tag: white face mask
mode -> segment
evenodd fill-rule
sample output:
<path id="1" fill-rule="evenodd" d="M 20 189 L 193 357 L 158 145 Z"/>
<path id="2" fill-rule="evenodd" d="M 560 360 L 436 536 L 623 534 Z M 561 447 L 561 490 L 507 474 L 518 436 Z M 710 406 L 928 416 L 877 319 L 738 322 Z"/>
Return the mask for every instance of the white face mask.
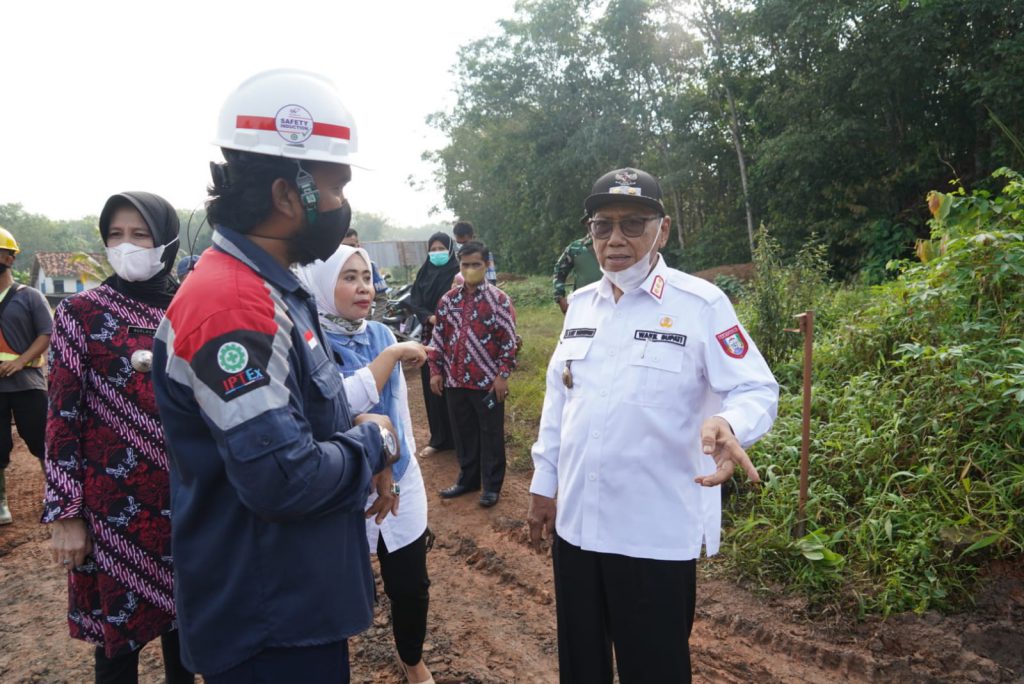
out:
<path id="1" fill-rule="evenodd" d="M 648 252 L 634 264 L 620 271 L 608 271 L 603 266 L 599 268 L 609 281 L 624 293 L 631 291 L 639 287 L 646 279 L 653 267 L 650 258 L 656 248 L 657 240 L 655 240 Z"/>
<path id="2" fill-rule="evenodd" d="M 106 251 L 108 260 L 115 273 L 125 281 L 138 282 L 149 280 L 163 270 L 165 266 L 161 259 L 166 248 L 173 244 L 176 240 L 169 244 L 151 248 L 144 248 L 129 242 L 124 242 L 114 247 L 107 247 Z"/>

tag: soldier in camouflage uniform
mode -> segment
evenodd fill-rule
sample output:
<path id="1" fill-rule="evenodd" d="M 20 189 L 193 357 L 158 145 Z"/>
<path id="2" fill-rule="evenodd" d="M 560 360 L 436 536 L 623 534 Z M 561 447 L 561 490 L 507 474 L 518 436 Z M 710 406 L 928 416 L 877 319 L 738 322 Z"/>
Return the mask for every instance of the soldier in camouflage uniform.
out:
<path id="1" fill-rule="evenodd" d="M 566 290 L 566 281 L 571 271 L 575 273 L 574 291 L 600 279 L 602 275 L 595 256 L 592 237 L 588 235 L 570 243 L 562 252 L 554 268 L 553 277 L 553 284 L 554 298 L 564 314 L 568 306 L 568 300 Z"/>

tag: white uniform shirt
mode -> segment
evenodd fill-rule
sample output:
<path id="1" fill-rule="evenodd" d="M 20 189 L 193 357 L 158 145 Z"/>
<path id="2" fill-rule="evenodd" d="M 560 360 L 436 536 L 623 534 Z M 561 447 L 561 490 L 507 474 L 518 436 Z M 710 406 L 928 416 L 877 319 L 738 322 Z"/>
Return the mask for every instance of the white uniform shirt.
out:
<path id="1" fill-rule="evenodd" d="M 607 278 L 574 292 L 559 343 L 548 366 L 545 399 L 538 438 L 532 449 L 535 470 L 530 492 L 557 499 L 556 531 L 563 540 L 585 550 L 664 560 L 697 559 L 704 541 L 708 555 L 718 552 L 721 516 L 720 487 L 701 487 L 693 478 L 715 472 L 714 460 L 701 452 L 700 426 L 711 415 L 723 416 L 745 447 L 769 430 L 777 412 L 778 386 L 762 356 L 738 321 L 731 303 L 721 290 L 706 281 L 667 267 L 659 254 L 659 262 L 642 285 L 615 301 Z M 567 362 L 571 362 L 572 389 L 562 382 Z"/>

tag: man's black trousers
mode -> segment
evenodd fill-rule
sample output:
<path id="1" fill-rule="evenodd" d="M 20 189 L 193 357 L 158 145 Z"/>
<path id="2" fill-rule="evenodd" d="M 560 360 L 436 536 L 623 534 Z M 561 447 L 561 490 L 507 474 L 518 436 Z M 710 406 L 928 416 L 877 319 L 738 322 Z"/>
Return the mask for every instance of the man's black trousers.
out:
<path id="1" fill-rule="evenodd" d="M 12 414 L 19 433 L 33 455 L 40 459 L 44 456 L 45 431 L 47 414 L 47 393 L 43 390 L 25 390 L 14 392 L 0 392 L 0 469 L 4 469 L 9 465 L 13 442 L 11 418 Z"/>
<path id="2" fill-rule="evenodd" d="M 446 388 L 445 390 L 460 470 L 458 484 L 473 489 L 483 488 L 485 492 L 501 492 L 506 468 L 506 459 L 504 439 L 504 402 L 497 402 L 493 409 L 488 409 L 483 403 L 488 391 L 459 388 Z"/>
<path id="3" fill-rule="evenodd" d="M 553 550 L 560 677 L 561 684 L 612 684 L 612 648 L 621 684 L 640 684 L 650 682 L 689 683 L 691 676 L 688 642 L 694 619 L 696 580 L 696 560 L 668 561 L 634 558 L 616 554 L 585 551 L 566 542 L 556 535 Z"/>

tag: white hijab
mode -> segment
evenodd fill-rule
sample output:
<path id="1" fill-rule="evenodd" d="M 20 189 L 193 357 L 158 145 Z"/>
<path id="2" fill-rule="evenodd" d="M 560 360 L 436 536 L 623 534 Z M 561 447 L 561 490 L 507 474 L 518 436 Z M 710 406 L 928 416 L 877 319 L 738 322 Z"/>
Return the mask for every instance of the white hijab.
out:
<path id="1" fill-rule="evenodd" d="M 342 317 L 336 306 L 334 294 L 337 281 L 344 266 L 352 255 L 359 254 L 365 262 L 367 270 L 371 268 L 371 261 L 368 253 L 365 249 L 352 247 L 342 244 L 333 255 L 325 261 L 317 260 L 307 265 L 294 267 L 295 274 L 299 281 L 314 297 L 324 327 L 330 331 L 348 334 L 357 334 L 365 330 L 366 320 L 349 321 Z M 344 325 L 339 321 L 344 321 L 354 325 Z"/>

